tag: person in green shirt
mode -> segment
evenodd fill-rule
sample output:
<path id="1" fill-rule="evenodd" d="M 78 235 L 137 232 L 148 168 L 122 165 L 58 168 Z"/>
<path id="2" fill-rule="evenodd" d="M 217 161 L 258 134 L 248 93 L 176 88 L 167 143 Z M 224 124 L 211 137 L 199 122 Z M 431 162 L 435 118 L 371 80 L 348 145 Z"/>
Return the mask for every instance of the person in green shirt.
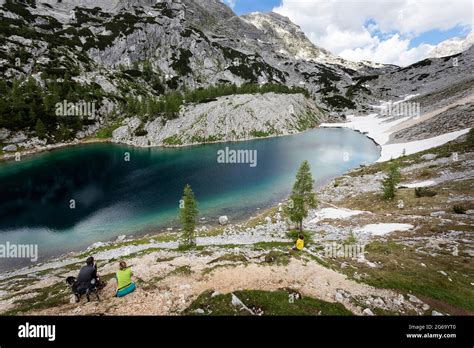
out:
<path id="1" fill-rule="evenodd" d="M 117 286 L 116 297 L 122 297 L 132 292 L 136 289 L 136 285 L 131 279 L 132 275 L 132 271 L 130 267 L 127 267 L 127 264 L 122 260 L 119 264 L 119 270 L 115 275 L 117 282 Z"/>

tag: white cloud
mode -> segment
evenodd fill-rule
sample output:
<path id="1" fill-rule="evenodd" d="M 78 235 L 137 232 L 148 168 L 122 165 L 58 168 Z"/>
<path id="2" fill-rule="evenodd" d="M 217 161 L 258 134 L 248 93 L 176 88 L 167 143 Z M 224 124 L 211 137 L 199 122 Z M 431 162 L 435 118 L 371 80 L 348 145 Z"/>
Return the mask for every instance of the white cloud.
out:
<path id="1" fill-rule="evenodd" d="M 320 46 L 328 49 L 334 52 L 340 52 L 346 49 L 353 49 L 370 45 L 376 44 L 378 41 L 377 37 L 371 35 L 369 31 L 364 29 L 359 31 L 341 30 L 334 25 L 331 24 L 326 27 L 326 32 L 318 38 L 312 33 L 309 35 L 313 42 L 318 42 Z"/>
<path id="2" fill-rule="evenodd" d="M 367 0 L 282 0 L 282 5 L 273 10 L 288 17 L 302 28 L 307 35 L 314 43 L 348 59 L 359 60 L 370 60 L 383 63 L 390 63 L 400 65 L 407 65 L 425 57 L 434 47 L 426 44 L 410 48 L 410 39 L 415 37 L 424 32 L 436 29 L 445 30 L 458 26 L 468 26 L 472 28 L 473 20 L 473 1 L 467 0 Z"/>
<path id="3" fill-rule="evenodd" d="M 374 44 L 356 48 L 345 49 L 338 54 L 345 59 L 356 61 L 367 60 L 379 62 L 395 64 L 401 66 L 405 66 L 426 58 L 433 48 L 433 45 L 423 44 L 409 49 L 409 39 L 402 40 L 398 34 L 396 34 L 383 41 L 378 41 Z"/>

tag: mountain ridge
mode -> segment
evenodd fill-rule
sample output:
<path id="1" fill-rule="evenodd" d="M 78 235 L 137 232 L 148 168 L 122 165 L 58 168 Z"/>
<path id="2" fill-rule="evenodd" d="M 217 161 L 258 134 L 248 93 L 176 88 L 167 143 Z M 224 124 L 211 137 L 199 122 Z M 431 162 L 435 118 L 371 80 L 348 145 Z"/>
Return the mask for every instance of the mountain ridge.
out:
<path id="1" fill-rule="evenodd" d="M 368 114 L 383 99 L 399 99 L 414 93 L 431 93 L 459 81 L 474 66 L 472 49 L 458 54 L 459 65 L 454 67 L 451 58 L 431 58 L 403 68 L 385 65 L 375 67 L 365 64 L 345 61 L 314 45 L 299 28 L 285 17 L 275 14 L 252 14 L 240 17 L 235 15 L 229 7 L 217 0 L 149 1 L 106 1 L 2 0 L 0 10 L 2 21 L 0 29 L 0 71 L 4 79 L 0 89 L 4 92 L 0 101 L 0 141 L 9 153 L 16 148 L 30 148 L 44 142 L 53 143 L 94 136 L 103 129 L 104 136 L 111 137 L 111 131 L 104 130 L 121 127 L 131 117 L 139 117 L 142 129 L 159 118 L 163 124 L 180 116 L 183 106 L 190 110 L 195 106 L 185 97 L 188 91 L 197 91 L 208 96 L 193 102 L 198 104 L 206 100 L 219 97 L 217 86 L 272 85 L 303 91 L 325 115 L 325 121 L 339 121 L 349 114 Z M 85 101 L 96 104 L 96 119 L 88 120 L 59 117 L 54 112 L 54 103 L 66 100 L 73 102 Z M 263 127 L 256 122 L 257 131 L 272 135 L 273 124 Z M 258 101 L 263 90 L 251 87 L 253 97 Z M 29 96 L 34 96 L 35 103 L 30 103 Z"/>

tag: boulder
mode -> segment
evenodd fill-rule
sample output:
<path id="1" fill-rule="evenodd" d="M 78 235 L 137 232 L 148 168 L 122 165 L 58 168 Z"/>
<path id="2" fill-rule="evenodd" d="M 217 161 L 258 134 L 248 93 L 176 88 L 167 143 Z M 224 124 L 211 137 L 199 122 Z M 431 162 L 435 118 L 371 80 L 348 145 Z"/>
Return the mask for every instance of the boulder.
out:
<path id="1" fill-rule="evenodd" d="M 0 128 L 0 142 L 2 142 L 9 137 L 10 133 L 11 133 L 8 129 L 4 128 Z"/>
<path id="2" fill-rule="evenodd" d="M 9 144 L 11 145 L 8 145 L 2 148 L 2 150 L 6 152 L 10 152 L 17 151 L 17 146 L 13 144 Z"/>
<path id="3" fill-rule="evenodd" d="M 131 137 L 131 133 L 128 126 L 123 126 L 116 128 L 112 133 L 112 137 L 114 142 L 124 142 L 129 141 Z"/>
<path id="4" fill-rule="evenodd" d="M 365 308 L 367 309 L 364 309 L 362 313 L 364 314 L 362 315 L 370 316 L 374 316 L 374 314 L 369 308 Z"/>
<path id="5" fill-rule="evenodd" d="M 77 132 L 75 137 L 78 139 L 82 139 L 86 137 L 86 135 L 84 131 L 79 131 Z"/>
<path id="6" fill-rule="evenodd" d="M 218 220 L 220 225 L 224 225 L 228 224 L 229 219 L 228 218 L 226 215 L 222 215 L 224 216 L 220 216 Z"/>
<path id="7" fill-rule="evenodd" d="M 438 156 L 435 154 L 427 153 L 429 154 L 422 155 L 421 158 L 425 160 L 432 160 L 436 158 Z"/>
<path id="8" fill-rule="evenodd" d="M 13 144 L 15 144 L 23 142 L 27 140 L 28 138 L 24 132 L 21 131 L 16 133 L 9 139 L 8 143 Z"/>
<path id="9" fill-rule="evenodd" d="M 422 303 L 422 301 L 415 296 L 410 294 L 408 294 L 409 300 L 410 302 L 415 303 Z"/>
<path id="10" fill-rule="evenodd" d="M 385 304 L 383 300 L 379 297 L 377 297 L 374 301 L 373 300 L 374 304 L 380 307 L 384 306 Z"/>

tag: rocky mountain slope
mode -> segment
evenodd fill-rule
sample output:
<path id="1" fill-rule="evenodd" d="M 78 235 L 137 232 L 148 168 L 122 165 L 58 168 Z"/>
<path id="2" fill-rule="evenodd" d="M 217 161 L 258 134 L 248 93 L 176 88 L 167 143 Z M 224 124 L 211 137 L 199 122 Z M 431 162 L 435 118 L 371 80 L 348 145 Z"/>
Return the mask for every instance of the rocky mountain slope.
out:
<path id="1" fill-rule="evenodd" d="M 7 131 L 14 132 L 0 140 L 4 144 L 17 144 L 19 148 L 26 148 L 40 144 L 39 140 L 52 143 L 94 135 L 98 128 L 108 128 L 125 118 L 138 115 L 137 109 L 130 110 L 129 105 L 134 101 L 138 101 L 141 117 L 145 122 L 161 117 L 167 120 L 178 117 L 179 108 L 186 100 L 175 102 L 173 93 L 203 89 L 216 85 L 271 84 L 304 89 L 322 111 L 338 113 L 357 108 L 370 97 L 352 93 L 349 99 L 345 94 L 356 78 L 367 72 L 393 70 L 393 67 L 373 68 L 364 64 L 355 64 L 333 57 L 330 53 L 311 44 L 301 31 L 287 19 L 274 14 L 263 16 L 269 20 L 263 27 L 252 17 L 240 18 L 219 0 L 147 1 L 107 1 L 1 0 L 0 5 L 0 72 L 3 78 L 2 89 L 0 128 L 4 135 Z M 95 119 L 70 118 L 57 116 L 54 106 L 64 100 L 75 103 L 80 101 L 95 102 Z M 18 130 L 28 137 L 29 141 L 15 142 Z M 277 35 L 282 29 L 290 33 L 288 37 Z M 25 96 L 33 96 L 34 104 Z"/>
<path id="2" fill-rule="evenodd" d="M 387 74 L 373 76 L 366 78 L 370 88 L 376 96 L 382 99 L 396 99 L 411 94 L 426 94 L 435 92 L 455 84 L 464 83 L 469 83 L 473 78 L 472 71 L 474 67 L 474 46 L 468 50 L 458 54 L 441 58 L 428 58 L 406 67 L 400 68 Z M 437 102 L 443 103 L 442 99 Z"/>
<path id="3" fill-rule="evenodd" d="M 472 108 L 474 104 L 474 77 L 471 72 L 474 68 L 474 46 L 466 51 L 454 55 L 441 58 L 429 58 L 406 67 L 398 69 L 388 74 L 366 77 L 366 87 L 372 91 L 373 95 L 388 103 L 394 104 L 404 97 L 411 96 L 405 103 L 406 106 L 419 106 L 419 113 L 407 112 L 386 117 L 390 121 L 401 119 L 391 130 L 390 143 L 395 143 L 425 139 L 441 135 L 445 133 L 457 131 L 474 127 L 474 117 L 472 117 Z M 374 112 L 381 113 L 380 108 L 374 108 Z"/>
<path id="4" fill-rule="evenodd" d="M 437 45 L 434 49 L 430 51 L 430 57 L 434 57 L 437 58 L 449 56 L 460 53 L 467 50 L 474 45 L 474 32 L 472 32 L 464 38 L 454 38 L 444 41 Z"/>
<path id="5" fill-rule="evenodd" d="M 278 52 L 285 55 L 289 58 L 293 58 L 312 61 L 319 63 L 334 65 L 339 65 L 342 67 L 348 68 L 369 74 L 371 70 L 373 72 L 389 71 L 396 68 L 395 66 L 386 65 L 373 62 L 355 62 L 344 59 L 333 54 L 324 48 L 318 47 L 309 40 L 299 26 L 291 22 L 288 18 L 273 12 L 267 13 L 261 13 L 255 12 L 241 17 L 253 25 L 264 33 L 266 38 Z"/>
<path id="6" fill-rule="evenodd" d="M 348 62 L 313 44 L 298 27 L 286 18 L 274 13 L 262 14 L 254 13 L 239 18 L 220 0 L 141 1 L 0 0 L 0 72 L 3 78 L 0 84 L 0 141 L 3 151 L 18 151 L 92 136 L 111 137 L 113 129 L 130 124 L 132 118 L 139 119 L 138 134 L 157 131 L 145 139 L 129 140 L 137 144 L 156 144 L 176 134 L 161 129 L 172 129 L 176 123 L 188 126 L 191 119 L 206 107 L 198 104 L 221 97 L 220 86 L 283 86 L 305 94 L 311 101 L 299 98 L 292 100 L 299 111 L 313 102 L 329 121 L 351 113 L 368 114 L 382 100 L 402 98 L 409 94 L 427 95 L 460 83 L 470 83 L 474 49 L 450 57 L 427 59 L 404 68 L 378 64 Z M 75 103 L 83 101 L 95 104 L 94 118 L 57 116 L 55 103 L 65 101 Z M 211 139 L 235 139 L 249 137 L 245 135 L 234 136 L 235 128 L 227 128 L 228 134 L 211 133 L 199 135 L 210 119 L 186 134 L 186 144 L 195 136 Z M 250 128 L 269 134 L 273 125 L 262 126 L 268 121 L 257 117 Z M 258 88 L 252 88 L 253 104 L 264 103 L 266 98 Z M 287 102 L 288 96 L 281 95 L 273 97 L 279 104 Z M 190 100 L 189 92 L 200 91 L 201 97 Z M 234 114 L 234 108 L 222 108 L 224 114 Z M 240 113 L 245 120 L 253 119 L 251 114 Z M 281 130 L 282 135 L 290 132 L 287 126 Z M 303 119 L 298 123 L 314 126 Z M 222 131 L 217 125 L 213 128 L 217 133 Z M 458 88 L 455 98 L 463 92 Z M 168 127 L 163 124 L 173 121 Z"/>

